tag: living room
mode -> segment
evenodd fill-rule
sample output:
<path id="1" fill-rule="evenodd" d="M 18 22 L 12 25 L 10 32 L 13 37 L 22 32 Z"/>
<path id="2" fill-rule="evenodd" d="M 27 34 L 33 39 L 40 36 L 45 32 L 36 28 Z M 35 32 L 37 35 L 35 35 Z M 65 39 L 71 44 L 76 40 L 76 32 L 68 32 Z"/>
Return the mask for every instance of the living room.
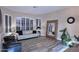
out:
<path id="1" fill-rule="evenodd" d="M 57 20 L 58 21 L 58 25 L 57 26 L 58 28 L 57 29 L 56 37 L 55 37 L 57 40 L 61 40 L 61 35 L 63 34 L 60 32 L 60 30 L 63 30 L 64 28 L 67 28 L 67 30 L 72 40 L 75 34 L 77 37 L 79 33 L 78 32 L 79 32 L 78 23 L 79 23 L 79 20 L 78 19 L 79 17 L 78 16 L 79 15 L 78 12 L 79 12 L 79 7 L 73 7 L 73 6 L 69 6 L 67 7 L 65 6 L 63 7 L 63 6 L 42 6 L 42 7 L 41 6 L 24 6 L 22 7 L 22 6 L 2 6 L 0 8 L 1 9 L 1 13 L 2 13 L 2 22 L 1 22 L 2 23 L 1 26 L 0 26 L 1 28 L 0 29 L 1 30 L 0 33 L 1 35 L 0 36 L 1 36 L 1 44 L 3 42 L 3 39 L 4 37 L 8 33 L 10 34 L 9 32 L 11 31 L 12 32 L 12 35 L 18 35 L 18 34 L 15 34 L 16 31 L 18 30 L 24 30 L 25 32 L 23 32 L 23 34 L 28 34 L 27 36 L 19 36 L 18 39 L 21 40 L 21 38 L 24 39 L 24 40 L 21 41 L 26 41 L 29 42 L 30 40 L 36 39 L 36 38 L 43 39 L 43 38 L 40 38 L 40 37 L 46 37 L 46 38 L 44 38 L 45 40 L 46 38 L 48 39 L 46 36 L 47 36 L 46 33 L 47 32 L 47 27 L 48 25 L 47 25 L 47 21 L 51 21 L 52 20 L 53 21 L 53 20 Z M 8 28 L 7 28 L 7 23 L 6 23 L 7 21 L 5 21 L 5 17 L 6 17 L 6 20 L 7 20 L 7 17 L 9 17 L 9 19 L 11 19 L 11 22 L 8 20 L 8 25 L 10 25 L 10 26 L 8 26 Z M 70 23 L 67 20 L 69 17 L 75 20 L 74 22 L 70 19 Z M 41 43 L 38 43 L 37 46 L 39 46 L 39 47 L 42 46 L 40 45 Z M 21 19 L 22 17 L 23 21 L 20 20 L 19 22 L 18 19 Z M 29 39 L 30 38 L 30 40 L 29 41 L 25 40 L 25 39 Z M 35 33 L 35 34 L 31 34 L 31 35 L 29 35 L 30 33 Z M 30 26 L 27 23 L 30 23 Z M 28 52 L 28 51 L 24 51 L 24 52 Z M 30 21 L 27 21 L 29 19 Z M 33 42 L 30 42 L 30 43 L 33 43 Z M 45 49 L 48 49 L 48 48 L 45 48 Z M 25 19 L 27 19 L 26 21 Z M 25 30 L 27 30 L 26 32 Z M 38 32 L 38 34 L 36 32 Z M 22 33 L 20 33 L 22 35 Z M 32 37 L 33 39 L 31 39 Z M 42 50 L 39 50 L 42 51 Z M 8 15 L 6 16 L 6 15 Z M 37 19 L 37 21 L 36 20 Z M 24 22 L 22 23 L 22 22 Z M 11 23 L 9 24 L 9 23 Z M 17 23 L 19 23 L 17 24 Z M 22 25 L 24 25 L 22 26 Z M 19 27 L 17 28 L 17 27 Z M 19 28 L 21 28 L 19 29 Z M 8 32 L 6 33 L 6 32 Z M 27 10 L 27 11 L 26 10 Z M 10 17 L 11 17 L 11 18 Z M 0 20 L 1 21 L 1 20 Z M 73 23 L 72 23 L 73 22 Z M 6 23 L 6 24 L 5 23 Z M 72 23 L 72 24 L 71 23 Z M 27 24 L 27 25 L 26 24 Z M 2 27 L 1 26 L 2 26 Z M 29 27 L 28 26 L 29 26 Z M 76 28 L 77 28 L 77 29 Z M 1 29 L 2 29 L 2 30 Z M 34 37 L 34 38 L 33 37 Z M 52 39 L 52 38 L 51 38 Z M 25 46 L 25 45 L 24 45 Z M 34 47 L 34 46 L 33 46 Z M 34 50 L 35 51 L 35 50 Z M 37 50 L 36 50 L 37 51 Z M 44 50 L 43 51 L 44 51 Z"/>

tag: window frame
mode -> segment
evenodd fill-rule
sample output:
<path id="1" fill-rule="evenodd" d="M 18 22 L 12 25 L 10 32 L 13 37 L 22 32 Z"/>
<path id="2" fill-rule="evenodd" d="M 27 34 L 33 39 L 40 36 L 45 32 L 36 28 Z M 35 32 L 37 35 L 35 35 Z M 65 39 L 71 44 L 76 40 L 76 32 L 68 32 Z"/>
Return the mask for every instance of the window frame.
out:
<path id="1" fill-rule="evenodd" d="M 41 28 L 41 19 L 37 18 L 36 21 L 36 28 L 39 27 Z"/>
<path id="2" fill-rule="evenodd" d="M 4 14 L 4 31 L 6 33 L 12 32 L 12 15 L 9 15 L 9 14 Z M 6 19 L 5 18 L 6 15 L 9 18 L 7 19 L 7 24 L 6 24 Z M 10 21 L 10 17 L 11 17 L 11 21 Z M 10 22 L 11 22 L 11 23 Z M 7 26 L 6 25 L 7 25 Z"/>
<path id="3" fill-rule="evenodd" d="M 24 31 L 28 31 L 33 30 L 33 19 L 29 18 L 30 17 L 16 17 L 16 29 L 18 24 L 17 25 L 17 21 L 18 23 L 17 18 L 21 18 L 18 20 L 20 21 L 19 28 L 20 26 L 20 30 Z M 23 22 L 22 23 L 23 19 L 24 18 L 25 22 L 24 23 L 25 23 L 23 27 Z M 31 19 L 32 21 L 32 26 L 31 26 L 30 22 L 31 24 Z M 18 31 L 17 28 L 16 31 Z M 28 24 L 28 25 L 27 26 L 27 24 Z M 23 28 L 24 28 L 24 29 L 23 30 Z M 32 29 L 31 30 L 31 28 L 32 28 Z"/>

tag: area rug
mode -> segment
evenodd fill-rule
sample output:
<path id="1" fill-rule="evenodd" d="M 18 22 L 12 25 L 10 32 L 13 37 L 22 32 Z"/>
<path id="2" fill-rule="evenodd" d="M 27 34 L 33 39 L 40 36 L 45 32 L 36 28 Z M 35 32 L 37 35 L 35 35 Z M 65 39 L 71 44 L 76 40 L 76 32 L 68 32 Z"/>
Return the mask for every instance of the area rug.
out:
<path id="1" fill-rule="evenodd" d="M 22 43 L 22 52 L 48 52 L 49 50 L 57 45 L 59 41 L 55 39 L 51 39 L 44 37 L 37 37 L 39 38 L 35 38 L 28 40 L 26 40 L 18 41 Z"/>

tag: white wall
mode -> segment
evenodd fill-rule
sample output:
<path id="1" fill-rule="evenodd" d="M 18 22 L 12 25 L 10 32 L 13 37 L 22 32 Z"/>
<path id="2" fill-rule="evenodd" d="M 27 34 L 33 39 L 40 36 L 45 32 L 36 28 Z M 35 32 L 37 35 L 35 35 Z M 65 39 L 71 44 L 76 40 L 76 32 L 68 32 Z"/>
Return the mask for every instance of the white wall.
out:
<path id="1" fill-rule="evenodd" d="M 75 35 L 73 34 L 79 35 L 79 12 L 78 14 L 79 10 L 79 7 L 70 7 L 68 8 L 54 12 L 50 13 L 46 15 L 44 15 L 44 18 L 42 24 L 43 25 L 42 28 L 42 35 L 45 35 L 46 31 L 45 32 L 46 28 L 46 21 L 49 20 L 58 20 L 58 37 L 59 39 L 61 35 L 61 31 L 60 33 L 59 31 L 65 28 L 66 26 L 70 35 L 71 36 Z M 67 18 L 71 16 L 73 16 L 75 19 L 76 20 L 75 23 L 72 24 L 68 24 L 67 22 Z"/>

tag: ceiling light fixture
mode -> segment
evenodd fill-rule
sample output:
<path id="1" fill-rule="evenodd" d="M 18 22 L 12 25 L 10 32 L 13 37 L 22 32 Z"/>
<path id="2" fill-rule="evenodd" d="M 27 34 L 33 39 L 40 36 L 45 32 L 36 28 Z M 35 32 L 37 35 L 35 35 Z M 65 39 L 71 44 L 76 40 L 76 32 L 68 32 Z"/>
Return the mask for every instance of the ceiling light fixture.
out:
<path id="1" fill-rule="evenodd" d="M 33 8 L 37 8 L 37 6 L 33 6 Z"/>

